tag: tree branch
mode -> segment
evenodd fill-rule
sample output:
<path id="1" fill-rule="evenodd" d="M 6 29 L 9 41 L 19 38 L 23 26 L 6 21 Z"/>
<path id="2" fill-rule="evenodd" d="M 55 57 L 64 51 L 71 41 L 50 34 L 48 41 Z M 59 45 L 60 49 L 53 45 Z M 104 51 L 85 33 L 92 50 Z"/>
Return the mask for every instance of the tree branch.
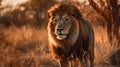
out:
<path id="1" fill-rule="evenodd" d="M 88 0 L 91 6 L 99 13 L 105 18 L 106 18 L 106 13 L 109 13 L 104 10 L 101 10 L 97 4 L 92 0 Z"/>
<path id="2" fill-rule="evenodd" d="M 110 0 L 110 2 L 112 9 L 113 19 L 115 22 L 118 16 L 118 9 L 117 0 Z"/>

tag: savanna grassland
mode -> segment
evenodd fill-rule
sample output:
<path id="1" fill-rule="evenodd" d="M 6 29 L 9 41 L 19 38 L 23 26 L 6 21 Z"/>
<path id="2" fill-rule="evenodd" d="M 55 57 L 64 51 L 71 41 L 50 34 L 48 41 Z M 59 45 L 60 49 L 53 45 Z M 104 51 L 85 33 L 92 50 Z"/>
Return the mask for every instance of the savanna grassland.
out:
<path id="1" fill-rule="evenodd" d="M 8 28 L 2 27 L 1 25 L 0 30 L 1 28 L 0 41 L 0 67 L 58 67 L 58 65 L 52 57 L 49 50 L 49 47 L 47 39 L 47 32 L 46 28 L 41 29 L 31 28 L 33 27 L 28 27 L 24 26 L 20 28 L 15 28 L 17 27 L 12 26 Z M 111 64 L 111 60 L 108 58 L 119 48 L 113 47 L 112 48 L 106 37 L 107 35 L 105 31 L 107 29 L 105 29 L 100 26 L 94 26 L 95 36 L 95 67 L 115 67 Z M 114 61 L 113 62 L 117 63 L 116 64 L 120 62 L 120 56 L 119 58 L 120 49 L 119 51 L 116 56 L 117 57 L 113 57 L 114 59 Z M 120 65 L 116 66 L 119 67 L 119 66 Z"/>
<path id="2" fill-rule="evenodd" d="M 8 8 L 6 15 L 0 17 L 0 67 L 58 67 L 58 63 L 53 59 L 50 52 L 49 47 L 47 36 L 47 25 L 48 19 L 45 11 L 45 17 L 40 14 L 42 17 L 38 17 L 41 19 L 36 19 L 34 18 L 38 18 L 34 12 L 29 13 L 28 17 L 30 17 L 31 18 L 23 18 L 21 17 L 26 17 L 28 16 L 20 16 L 20 18 L 15 18 L 19 16 L 15 14 L 21 13 L 19 14 L 21 15 L 25 12 L 29 11 L 29 9 L 25 10 L 22 14 L 22 11 L 18 12 L 20 11 L 13 12 L 12 10 L 10 13 Z M 105 20 L 94 11 L 90 9 L 92 8 L 90 7 L 85 6 L 82 6 L 78 7 L 83 15 L 84 18 L 91 22 L 92 25 L 94 30 L 95 36 L 95 49 L 94 47 L 95 53 L 95 61 L 94 63 L 95 67 L 120 67 L 120 48 L 115 45 L 110 46 L 112 45 L 110 43 L 108 40 L 106 29 Z M 54 4 L 53 1 L 52 3 Z M 45 10 L 46 11 L 48 8 Z M 32 23 L 35 22 L 37 23 Z M 83 2 L 82 4 L 84 4 Z M 37 11 L 39 11 L 38 9 Z M 2 9 L 1 10 L 2 12 Z M 44 14 L 44 11 L 43 12 Z M 40 22 L 37 22 L 38 21 Z"/>

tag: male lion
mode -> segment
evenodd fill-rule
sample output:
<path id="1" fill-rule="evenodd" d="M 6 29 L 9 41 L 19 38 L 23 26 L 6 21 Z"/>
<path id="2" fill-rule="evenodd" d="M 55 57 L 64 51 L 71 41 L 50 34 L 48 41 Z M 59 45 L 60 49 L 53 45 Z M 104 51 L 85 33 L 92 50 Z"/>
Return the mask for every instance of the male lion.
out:
<path id="1" fill-rule="evenodd" d="M 90 67 L 94 67 L 94 35 L 93 30 L 91 24 L 83 19 L 79 11 L 74 5 L 65 3 L 60 3 L 58 4 L 57 4 L 52 7 L 48 10 L 49 21 L 47 29 L 48 29 L 48 38 L 51 50 L 53 57 L 59 61 L 59 63 L 60 67 L 70 67 L 69 64 L 70 61 L 76 60 L 80 60 L 80 64 L 82 64 L 85 66 L 83 67 L 88 67 L 88 57 L 89 59 L 89 63 L 90 61 L 89 65 Z M 71 65 L 72 67 L 72 62 Z M 76 65 L 75 67 L 77 67 Z"/>

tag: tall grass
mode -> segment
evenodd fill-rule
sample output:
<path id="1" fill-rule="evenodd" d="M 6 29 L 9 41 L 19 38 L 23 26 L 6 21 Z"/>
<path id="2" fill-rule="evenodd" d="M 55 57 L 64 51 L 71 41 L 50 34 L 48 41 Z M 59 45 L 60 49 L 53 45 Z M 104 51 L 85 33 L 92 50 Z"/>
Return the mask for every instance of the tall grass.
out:
<path id="1" fill-rule="evenodd" d="M 58 67 L 58 66 L 57 62 L 53 59 L 49 50 L 49 47 L 47 39 L 47 32 L 46 28 L 41 29 L 28 26 L 23 26 L 19 28 L 15 26 L 11 26 L 8 28 L 5 27 L 1 25 L 0 28 L 1 32 L 0 30 L 0 67 Z M 119 48 L 113 47 L 111 47 L 110 43 L 108 41 L 107 37 L 106 28 L 104 28 L 100 26 L 93 26 L 95 34 L 95 62 L 95 67 L 114 67 L 111 63 L 110 65 L 108 60 L 111 54 L 112 53 L 113 53 Z M 118 67 L 120 66 L 118 65 L 117 65 Z M 119 58 L 118 60 L 120 60 Z"/>
<path id="2" fill-rule="evenodd" d="M 120 49 L 116 46 L 112 46 L 108 39 L 106 29 L 107 28 L 103 28 L 102 26 L 92 26 L 94 27 L 95 39 L 95 50 L 94 48 L 95 52 L 95 63 L 96 67 L 114 67 L 114 65 L 108 63 L 112 60 L 109 60 L 109 56 L 110 58 L 115 51 L 116 53 L 116 50 Z M 118 60 L 120 60 L 120 59 L 118 59 L 115 61 L 112 61 L 118 63 L 116 61 Z M 120 54 L 116 54 L 119 56 L 120 56 Z M 119 67 L 118 64 L 117 66 Z"/>
<path id="3" fill-rule="evenodd" d="M 50 67 L 51 64 L 51 67 L 55 66 L 53 59 L 51 59 L 51 55 L 48 49 L 47 35 L 47 31 L 46 30 L 38 29 L 30 27 L 22 26 L 24 27 L 18 28 L 14 26 L 12 26 L 8 28 L 1 27 L 0 44 L 0 67 L 43 67 L 41 66 L 46 67 L 44 66 Z"/>

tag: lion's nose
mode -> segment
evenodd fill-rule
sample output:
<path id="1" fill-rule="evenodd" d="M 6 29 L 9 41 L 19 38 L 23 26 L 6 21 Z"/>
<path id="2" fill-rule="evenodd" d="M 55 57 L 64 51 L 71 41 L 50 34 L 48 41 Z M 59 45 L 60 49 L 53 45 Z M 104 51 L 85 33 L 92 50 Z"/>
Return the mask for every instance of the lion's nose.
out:
<path id="1" fill-rule="evenodd" d="M 60 28 L 57 28 L 57 31 L 62 31 L 64 29 Z"/>

